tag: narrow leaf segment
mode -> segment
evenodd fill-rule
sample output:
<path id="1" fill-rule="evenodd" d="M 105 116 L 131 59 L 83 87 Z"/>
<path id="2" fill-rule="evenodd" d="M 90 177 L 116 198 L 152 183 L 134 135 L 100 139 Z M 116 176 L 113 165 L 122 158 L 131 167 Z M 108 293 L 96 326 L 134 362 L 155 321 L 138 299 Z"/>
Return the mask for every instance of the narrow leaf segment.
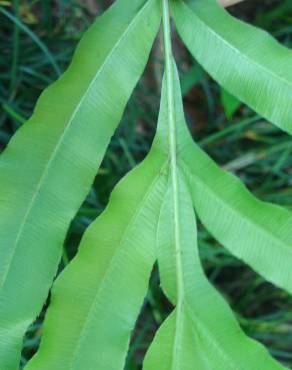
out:
<path id="1" fill-rule="evenodd" d="M 292 71 L 291 67 L 292 57 L 292 51 L 278 43 L 273 37 L 266 32 L 241 21 L 233 17 L 215 0 L 172 0 L 172 9 L 176 26 L 182 39 L 192 54 L 214 79 L 218 81 L 225 89 L 252 108 L 261 115 L 292 135 Z"/>

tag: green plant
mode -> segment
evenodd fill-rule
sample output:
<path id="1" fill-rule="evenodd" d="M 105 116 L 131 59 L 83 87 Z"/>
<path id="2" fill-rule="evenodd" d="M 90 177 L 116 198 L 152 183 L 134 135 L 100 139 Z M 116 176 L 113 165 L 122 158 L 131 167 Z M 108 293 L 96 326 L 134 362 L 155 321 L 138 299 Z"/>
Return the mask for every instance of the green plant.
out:
<path id="1" fill-rule="evenodd" d="M 291 293 L 291 213 L 285 209 L 256 200 L 235 177 L 221 170 L 192 140 L 185 124 L 177 72 L 171 49 L 168 1 L 119 0 L 90 29 L 81 43 L 71 66 L 64 76 L 43 94 L 31 119 L 17 134 L 1 157 L 1 192 L 0 343 L 1 369 L 16 369 L 22 338 L 27 327 L 41 309 L 55 274 L 61 253 L 61 246 L 69 224 L 88 191 L 112 134 L 120 119 L 127 101 L 146 64 L 151 47 L 158 30 L 162 11 L 165 49 L 165 73 L 157 134 L 150 153 L 144 162 L 122 180 L 113 193 L 107 210 L 85 233 L 78 255 L 54 283 L 52 303 L 47 315 L 43 340 L 40 351 L 28 365 L 26 369 L 123 369 L 131 333 L 147 290 L 148 282 L 154 262 L 158 260 L 162 286 L 167 296 L 176 308 L 159 330 L 145 360 L 145 369 L 193 369 L 196 362 L 198 368 L 207 369 L 217 368 L 272 369 L 281 368 L 261 346 L 243 334 L 227 305 L 206 279 L 201 267 L 196 246 L 196 224 L 193 206 L 204 224 L 224 246 L 251 266 L 268 280 Z M 234 95 L 280 127 L 291 133 L 291 75 L 288 62 L 290 51 L 276 43 L 270 36 L 231 17 L 213 0 L 190 1 L 188 5 L 178 0 L 171 2 L 175 22 L 181 36 L 193 54 L 215 79 Z M 33 260 L 35 265 L 27 271 Z"/>

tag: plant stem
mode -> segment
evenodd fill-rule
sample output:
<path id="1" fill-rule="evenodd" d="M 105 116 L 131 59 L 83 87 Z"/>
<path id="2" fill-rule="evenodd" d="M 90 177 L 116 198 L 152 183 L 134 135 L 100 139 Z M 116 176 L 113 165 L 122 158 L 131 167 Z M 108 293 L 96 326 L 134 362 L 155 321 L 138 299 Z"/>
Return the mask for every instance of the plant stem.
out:
<path id="1" fill-rule="evenodd" d="M 173 68 L 173 60 L 171 40 L 170 20 L 169 5 L 168 0 L 163 0 L 163 25 L 164 37 L 165 59 L 165 67 L 167 90 L 168 113 L 169 123 L 169 142 L 170 156 L 171 176 L 173 199 L 175 231 L 175 242 L 177 261 L 177 272 L 178 282 L 177 280 L 178 298 L 183 295 L 183 289 L 182 268 L 180 258 L 181 253 L 180 242 L 179 217 L 179 208 L 178 189 L 177 156 L 176 127 L 174 105 Z"/>
<path id="2" fill-rule="evenodd" d="M 181 256 L 180 229 L 179 224 L 179 188 L 177 160 L 176 126 L 174 106 L 174 92 L 173 77 L 174 73 L 173 68 L 173 59 L 171 39 L 169 0 L 162 0 L 163 12 L 163 29 L 164 39 L 165 61 L 165 70 L 167 89 L 168 121 L 169 135 L 169 144 L 171 176 L 171 183 L 173 206 L 175 253 L 176 263 L 177 297 L 176 308 L 177 312 L 176 323 L 176 332 L 173 350 L 173 363 L 172 368 L 176 370 L 179 359 L 177 355 L 181 334 L 182 323 L 183 303 L 184 296 L 183 275 Z"/>

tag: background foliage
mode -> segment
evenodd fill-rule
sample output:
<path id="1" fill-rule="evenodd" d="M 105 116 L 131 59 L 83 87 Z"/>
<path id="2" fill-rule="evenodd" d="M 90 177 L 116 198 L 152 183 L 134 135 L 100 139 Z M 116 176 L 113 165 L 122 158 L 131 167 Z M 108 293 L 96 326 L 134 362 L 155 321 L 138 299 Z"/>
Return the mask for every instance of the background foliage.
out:
<path id="1" fill-rule="evenodd" d="M 0 152 L 4 148 L 13 133 L 30 116 L 40 92 L 57 77 L 68 65 L 77 42 L 96 14 L 101 12 L 112 2 L 104 0 L 16 0 L 10 1 L 0 0 Z M 291 207 L 292 142 L 291 138 L 257 116 L 249 109 L 238 102 L 211 80 L 189 55 L 177 37 L 175 44 L 175 54 L 180 70 L 187 118 L 195 140 L 223 167 L 236 173 L 259 198 Z M 287 293 L 270 285 L 250 269 L 230 255 L 211 238 L 204 228 L 199 227 L 200 252 L 209 278 L 224 294 L 235 311 L 244 330 L 250 335 L 266 344 L 274 356 L 292 369 L 292 300 Z M 113 186 L 122 176 L 143 159 L 151 144 L 157 119 L 162 69 L 163 65 L 160 39 L 158 39 L 154 48 L 152 57 L 143 78 L 136 89 L 124 115 L 122 123 L 111 143 L 91 191 L 71 226 L 66 242 L 61 268 L 75 255 L 78 243 L 85 228 L 103 209 Z M 139 370 L 145 352 L 156 330 L 171 310 L 171 306 L 158 287 L 158 274 L 154 268 L 148 295 L 134 333 L 126 370 Z M 243 3 L 230 9 L 233 14 L 267 30 L 287 46 L 292 46 L 292 1 L 254 0 Z M 28 331 L 24 342 L 22 359 L 23 365 L 37 349 L 42 331 L 42 321 L 45 310 Z"/>

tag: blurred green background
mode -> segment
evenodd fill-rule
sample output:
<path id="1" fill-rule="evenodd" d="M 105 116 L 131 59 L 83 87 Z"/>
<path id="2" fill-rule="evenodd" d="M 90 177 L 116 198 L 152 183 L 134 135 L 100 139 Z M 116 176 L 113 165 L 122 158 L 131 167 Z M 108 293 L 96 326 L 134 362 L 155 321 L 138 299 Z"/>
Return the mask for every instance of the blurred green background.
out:
<path id="1" fill-rule="evenodd" d="M 174 32 L 174 46 L 177 62 L 179 66 L 187 120 L 194 139 L 223 167 L 237 174 L 253 193 L 261 199 L 274 202 L 292 209 L 292 139 L 258 116 L 217 85 L 190 56 Z M 12 135 L 30 116 L 37 99 L 44 88 L 55 80 L 67 67 L 77 43 L 94 18 L 110 5 L 111 1 L 101 0 L 0 0 L 0 152 L 4 149 Z M 230 303 L 246 333 L 265 344 L 273 356 L 292 369 L 292 299 L 287 293 L 270 285 L 248 267 L 233 257 L 210 236 L 203 226 L 199 224 L 199 235 L 200 251 L 207 275 Z M 67 238 L 60 270 L 73 258 L 84 230 L 103 209 L 107 203 L 110 192 L 119 179 L 144 158 L 150 147 L 155 130 L 159 104 L 161 78 L 163 69 L 162 39 L 158 37 L 148 66 L 128 105 L 120 126 L 111 143 L 91 191 L 71 225 Z M 158 327 L 172 309 L 160 289 L 157 268 L 154 268 L 148 294 L 135 330 L 125 370 L 140 370 L 144 354 Z M 282 43 L 291 48 L 292 42 L 292 1 L 248 0 L 228 10 L 236 16 L 269 31 Z M 30 327 L 24 341 L 21 368 L 38 348 L 42 332 L 42 323 L 47 304 L 36 322 Z"/>

